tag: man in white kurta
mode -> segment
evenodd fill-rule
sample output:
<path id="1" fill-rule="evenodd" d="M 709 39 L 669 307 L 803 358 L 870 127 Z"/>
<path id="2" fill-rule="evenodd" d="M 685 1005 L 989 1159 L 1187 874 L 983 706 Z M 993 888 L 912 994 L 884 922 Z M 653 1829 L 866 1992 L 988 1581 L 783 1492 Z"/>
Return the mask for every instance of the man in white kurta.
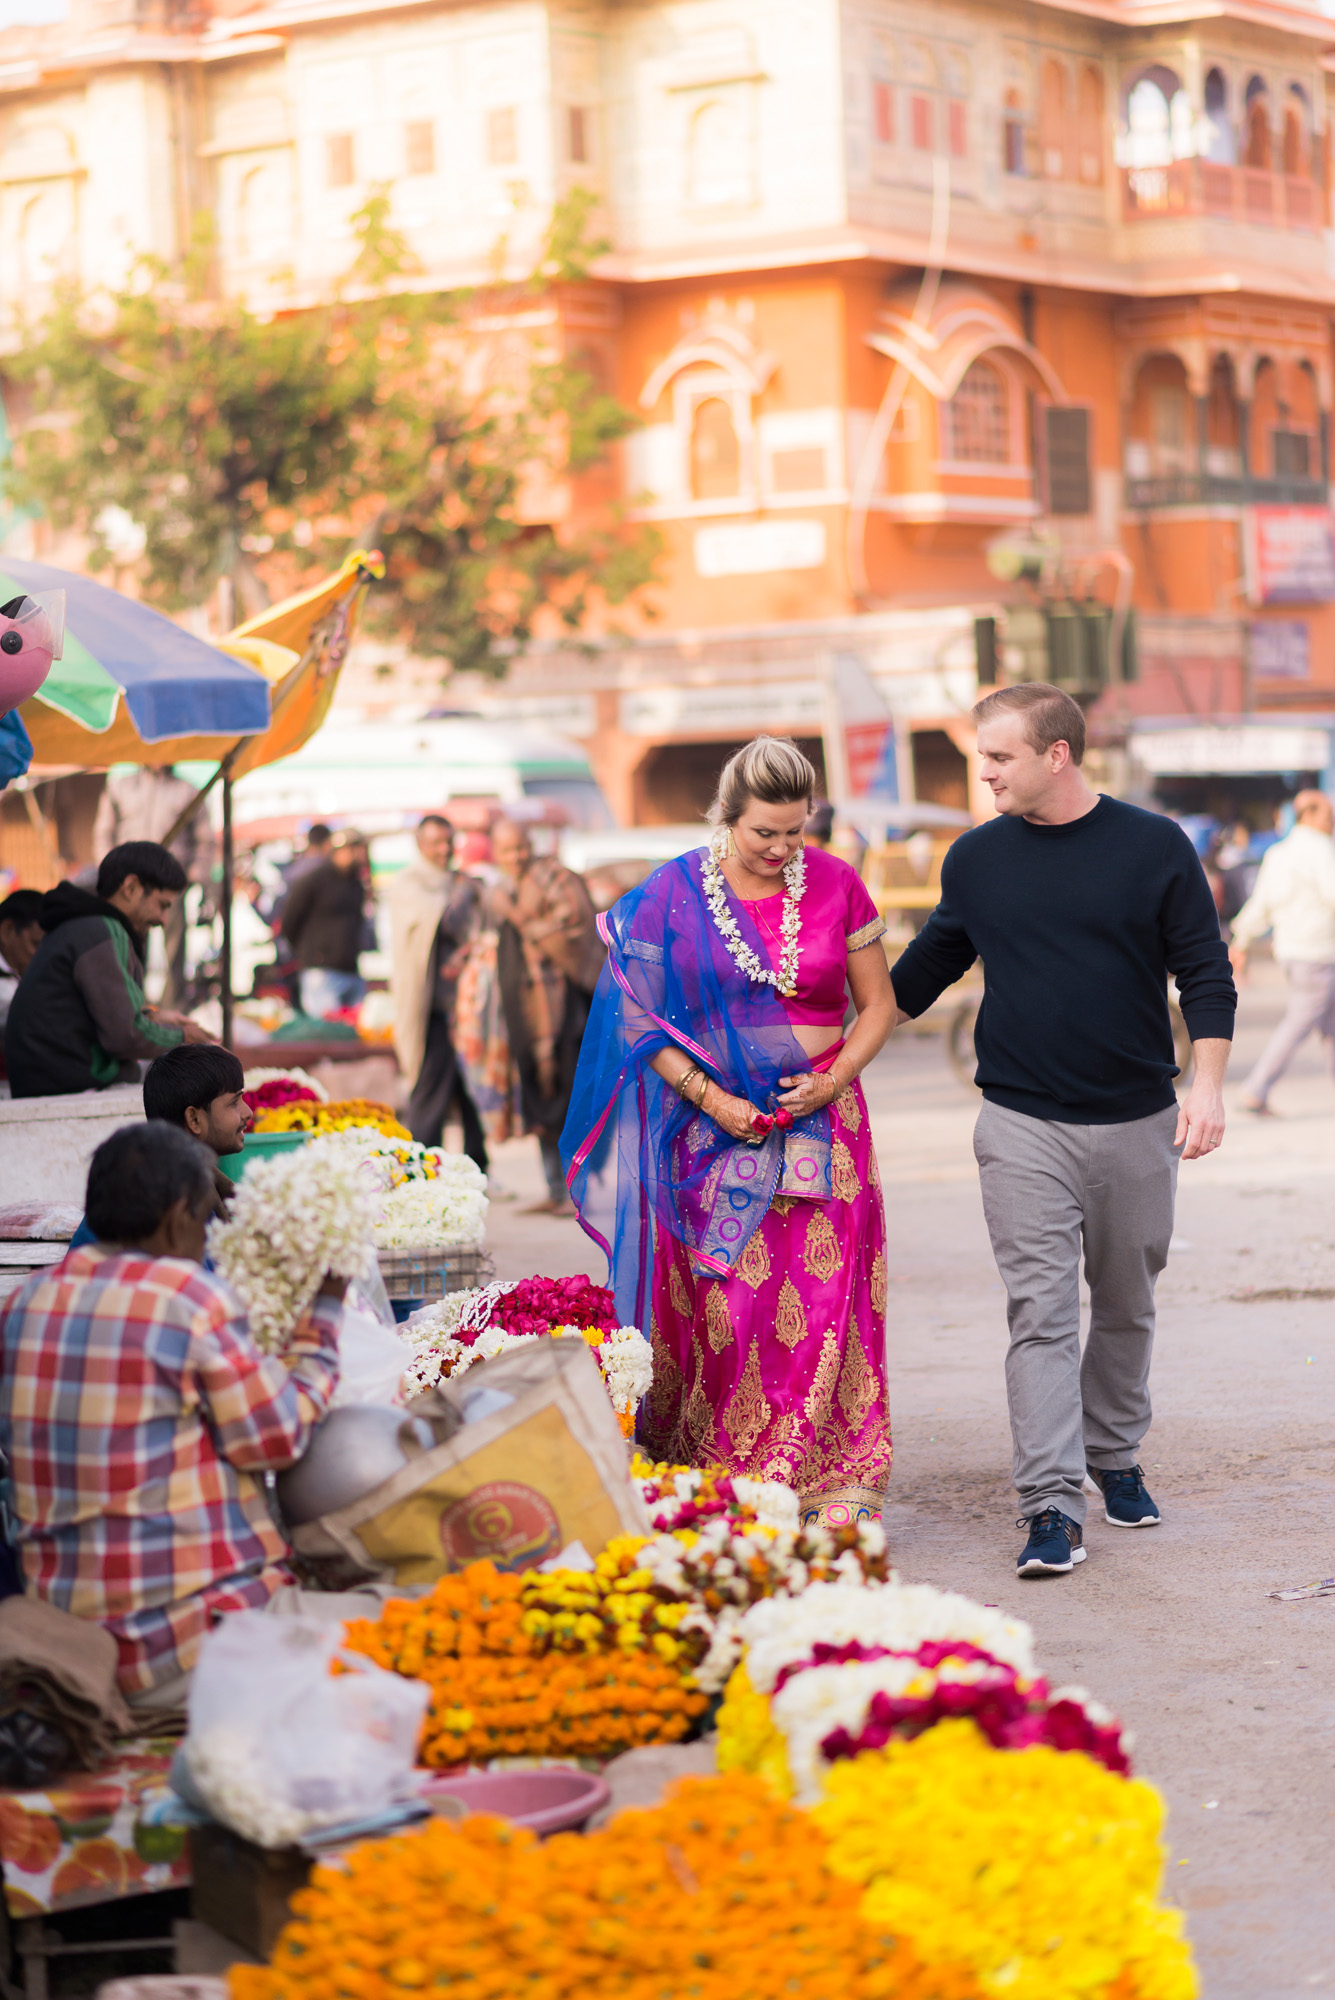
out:
<path id="1" fill-rule="evenodd" d="M 1294 799 L 1295 824 L 1289 834 L 1265 853 L 1253 892 L 1231 927 L 1234 968 L 1244 972 L 1248 947 L 1268 931 L 1273 933 L 1274 957 L 1285 969 L 1290 991 L 1288 1008 L 1245 1086 L 1244 1106 L 1258 1115 L 1270 1111 L 1268 1096 L 1303 1041 L 1316 1029 L 1335 1041 L 1335 840 L 1331 840 L 1335 816 L 1330 798 L 1319 791 L 1303 791 Z"/>

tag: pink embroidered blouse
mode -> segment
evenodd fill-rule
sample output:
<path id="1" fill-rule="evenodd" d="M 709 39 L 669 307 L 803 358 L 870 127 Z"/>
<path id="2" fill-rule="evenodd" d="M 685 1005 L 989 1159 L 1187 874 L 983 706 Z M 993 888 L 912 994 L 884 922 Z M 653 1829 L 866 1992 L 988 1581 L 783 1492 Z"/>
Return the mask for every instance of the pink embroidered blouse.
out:
<path id="1" fill-rule="evenodd" d="M 801 927 L 796 994 L 791 998 L 779 995 L 790 1019 L 800 1025 L 841 1026 L 845 1017 L 848 956 L 881 938 L 885 926 L 864 883 L 848 863 L 811 844 L 805 848 L 806 885 L 800 905 Z M 787 892 L 783 890 L 744 905 L 767 947 L 771 963 L 777 970 L 782 954 L 782 918 Z"/>

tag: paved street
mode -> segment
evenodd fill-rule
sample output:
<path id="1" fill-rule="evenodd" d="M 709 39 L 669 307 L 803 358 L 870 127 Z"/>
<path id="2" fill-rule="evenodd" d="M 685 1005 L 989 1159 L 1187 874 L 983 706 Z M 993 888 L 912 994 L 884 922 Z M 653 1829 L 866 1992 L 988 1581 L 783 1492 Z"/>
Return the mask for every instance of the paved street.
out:
<path id="1" fill-rule="evenodd" d="M 1091 1520 L 1088 1562 L 1068 1578 L 1020 1584 L 1003 1383 L 1004 1301 L 990 1257 L 970 1143 L 976 1099 L 950 1076 L 939 1042 L 899 1033 L 867 1079 L 886 1194 L 891 1248 L 890 1375 L 898 1454 L 886 1519 L 901 1574 L 998 1602 L 1033 1621 L 1042 1663 L 1054 1682 L 1077 1681 L 1115 1707 L 1135 1732 L 1137 1768 L 1161 1786 L 1171 1806 L 1169 1889 L 1186 1910 L 1208 2000 L 1284 2000 L 1335 1989 L 1335 1941 L 1329 1921 L 1335 1838 L 1335 1598 L 1279 1604 L 1266 1593 L 1335 1574 L 1335 1340 L 1335 1094 L 1324 1045 L 1309 1044 L 1272 1100 L 1283 1117 L 1260 1122 L 1235 1109 L 1221 1154 L 1183 1168 L 1174 1251 L 1161 1282 L 1154 1422 L 1142 1459 L 1165 1518 L 1159 1530 L 1126 1534 Z M 602 1276 L 602 1260 L 573 1225 L 518 1214 L 540 1191 L 532 1141 L 501 1149 L 497 1172 L 522 1200 L 494 1205 L 491 1236 L 501 1277 L 584 1269 Z M 1263 965 L 1245 992 L 1233 1073 L 1244 1076 L 1281 1007 L 1277 974 Z"/>

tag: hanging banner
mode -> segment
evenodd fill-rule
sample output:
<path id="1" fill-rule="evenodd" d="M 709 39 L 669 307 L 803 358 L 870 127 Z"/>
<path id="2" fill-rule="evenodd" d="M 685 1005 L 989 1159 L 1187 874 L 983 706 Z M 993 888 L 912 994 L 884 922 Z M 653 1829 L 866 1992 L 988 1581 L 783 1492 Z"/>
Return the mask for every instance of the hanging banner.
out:
<path id="1" fill-rule="evenodd" d="M 1322 506 L 1258 506 L 1244 509 L 1244 553 L 1248 596 L 1254 604 L 1313 603 L 1335 601 L 1335 542 L 1331 511 Z"/>
<path id="2" fill-rule="evenodd" d="M 832 801 L 837 804 L 869 795 L 899 799 L 892 714 L 883 694 L 858 656 L 840 653 L 832 662 L 829 684 L 830 703 L 825 735 L 827 778 Z"/>

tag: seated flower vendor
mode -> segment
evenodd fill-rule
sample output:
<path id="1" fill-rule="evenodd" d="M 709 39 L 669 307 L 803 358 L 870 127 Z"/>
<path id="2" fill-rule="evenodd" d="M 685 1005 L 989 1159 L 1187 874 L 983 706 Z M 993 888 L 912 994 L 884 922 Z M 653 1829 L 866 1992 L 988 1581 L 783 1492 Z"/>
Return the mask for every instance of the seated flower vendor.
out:
<path id="1" fill-rule="evenodd" d="M 143 1084 L 144 1116 L 174 1125 L 207 1146 L 214 1156 L 212 1215 L 225 1218 L 233 1183 L 216 1164 L 216 1158 L 240 1153 L 253 1115 L 244 1097 L 244 1073 L 238 1057 L 218 1044 L 182 1044 L 161 1054 L 147 1069 Z M 97 1239 L 85 1216 L 71 1240 L 71 1250 Z"/>
<path id="2" fill-rule="evenodd" d="M 122 1127 L 95 1150 L 87 1182 L 87 1218 L 98 1240 L 28 1278 L 0 1318 L 0 1446 L 9 1462 L 12 1513 L 28 1593 L 109 1628 L 119 1644 L 119 1683 L 131 1707 L 155 1713 L 181 1708 L 201 1638 L 222 1613 L 264 1605 L 291 1578 L 284 1569 L 285 1545 L 266 1504 L 261 1476 L 296 1462 L 329 1406 L 338 1378 L 337 1339 L 344 1282 L 327 1276 L 281 1360 L 257 1349 L 232 1292 L 199 1266 L 213 1195 L 214 1156 L 198 1141 L 163 1121 Z"/>

